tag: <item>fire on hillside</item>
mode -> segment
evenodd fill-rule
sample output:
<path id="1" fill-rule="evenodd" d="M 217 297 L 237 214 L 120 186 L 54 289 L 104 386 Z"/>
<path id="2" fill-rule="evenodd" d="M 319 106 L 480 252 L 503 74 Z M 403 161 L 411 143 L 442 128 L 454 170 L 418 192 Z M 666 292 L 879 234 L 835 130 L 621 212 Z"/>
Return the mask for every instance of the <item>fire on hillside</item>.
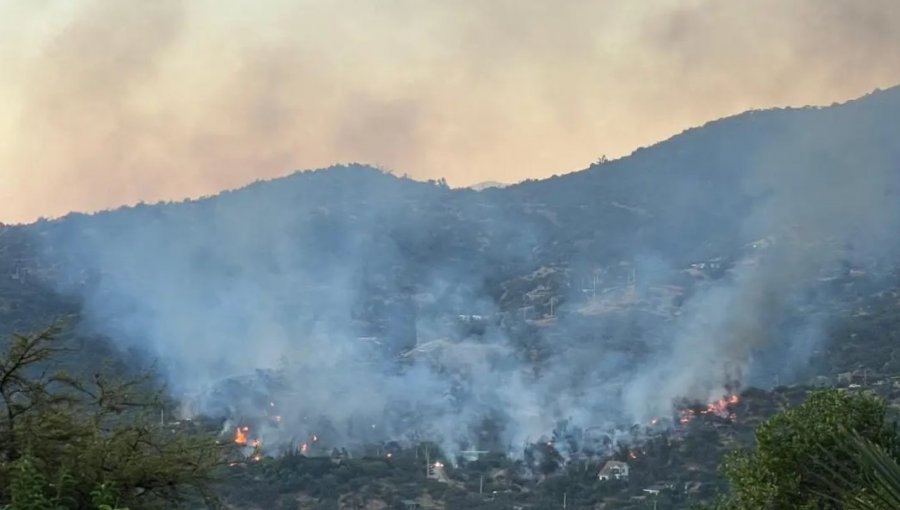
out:
<path id="1" fill-rule="evenodd" d="M 682 409 L 679 413 L 679 422 L 683 425 L 690 423 L 695 417 L 703 415 L 712 415 L 728 421 L 735 421 L 737 415 L 733 412 L 732 407 L 740 402 L 740 397 L 736 394 L 729 394 L 724 397 L 706 404 L 695 404 Z"/>
<path id="2" fill-rule="evenodd" d="M 735 406 L 742 401 L 737 393 L 728 393 L 721 398 L 705 403 L 684 403 L 677 407 L 672 419 L 654 418 L 647 423 L 645 433 L 660 432 L 664 429 L 685 427 L 699 417 L 711 417 L 728 422 L 734 422 L 737 417 Z M 561 447 L 560 453 L 582 455 L 586 452 L 603 455 L 610 455 L 616 447 L 615 433 L 608 431 L 599 438 L 589 438 L 584 434 L 576 436 L 562 434 L 558 437 L 543 439 L 546 448 L 555 451 Z M 266 412 L 260 419 L 259 427 L 253 425 L 254 420 L 242 421 L 250 425 L 241 424 L 233 428 L 232 444 L 239 445 L 243 460 L 258 461 L 263 457 L 263 437 L 268 429 L 266 424 L 271 425 L 273 417 Z M 292 446 L 286 449 L 284 444 L 274 447 L 283 451 L 291 451 L 304 456 L 328 455 L 328 448 L 339 446 L 335 444 L 323 444 L 318 433 L 310 432 L 293 438 L 291 442 Z M 284 424 L 278 415 L 273 421 L 283 430 Z M 638 455 L 638 450 L 630 450 L 628 455 L 633 461 Z M 269 407 L 274 407 L 270 401 Z"/>
<path id="3" fill-rule="evenodd" d="M 249 427 L 245 426 L 241 427 L 240 426 L 235 428 L 234 439 L 234 443 L 242 446 L 248 444 L 248 439 L 247 435 L 249 431 Z"/>

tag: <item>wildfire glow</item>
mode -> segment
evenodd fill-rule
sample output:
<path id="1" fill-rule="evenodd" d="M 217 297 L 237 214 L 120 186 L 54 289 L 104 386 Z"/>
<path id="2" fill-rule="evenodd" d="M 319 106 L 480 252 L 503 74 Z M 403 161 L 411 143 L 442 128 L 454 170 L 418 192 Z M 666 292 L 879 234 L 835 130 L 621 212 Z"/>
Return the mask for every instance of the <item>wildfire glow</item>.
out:
<path id="1" fill-rule="evenodd" d="M 235 443 L 241 445 L 246 445 L 248 441 L 247 434 L 249 431 L 249 427 L 243 426 L 245 427 L 238 427 L 235 429 L 234 440 Z"/>
<path id="2" fill-rule="evenodd" d="M 728 407 L 739 402 L 739 397 L 733 394 L 711 403 L 707 406 L 706 413 L 710 413 L 722 417 L 729 417 L 733 415 L 728 411 Z"/>
<path id="3" fill-rule="evenodd" d="M 680 424 L 688 424 L 696 415 L 702 415 L 711 414 L 727 420 L 733 421 L 736 417 L 735 413 L 731 412 L 729 407 L 741 401 L 737 394 L 732 394 L 707 404 L 705 408 L 699 409 L 694 408 L 684 409 L 680 411 L 679 420 Z"/>

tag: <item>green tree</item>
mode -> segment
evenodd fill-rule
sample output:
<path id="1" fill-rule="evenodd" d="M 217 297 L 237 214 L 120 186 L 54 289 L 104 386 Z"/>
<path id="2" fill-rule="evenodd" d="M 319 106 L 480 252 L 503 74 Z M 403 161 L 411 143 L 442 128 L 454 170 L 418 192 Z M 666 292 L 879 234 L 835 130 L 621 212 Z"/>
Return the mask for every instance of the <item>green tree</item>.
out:
<path id="1" fill-rule="evenodd" d="M 213 471 L 222 457 L 213 435 L 179 433 L 166 428 L 159 421 L 159 413 L 164 405 L 163 394 L 149 375 L 126 379 L 114 377 L 99 372 L 88 378 L 73 377 L 59 369 L 66 359 L 77 356 L 79 351 L 67 347 L 56 327 L 34 334 L 13 336 L 0 352 L 0 504 L 8 504 L 12 510 L 28 509 L 133 508 L 172 508 L 189 498 L 211 501 L 207 488 L 212 481 Z"/>
<path id="2" fill-rule="evenodd" d="M 753 451 L 736 451 L 727 456 L 723 466 L 724 473 L 729 482 L 729 493 L 712 507 L 739 510 L 780 509 L 816 509 L 843 508 L 841 501 L 844 494 L 855 493 L 865 488 L 867 481 L 863 475 L 854 470 L 857 461 L 845 447 L 847 431 L 852 431 L 858 437 L 893 454 L 897 451 L 897 436 L 894 428 L 888 426 L 885 419 L 886 407 L 882 400 L 864 394 L 847 394 L 834 388 L 814 391 L 805 402 L 796 407 L 777 414 L 759 426 L 755 432 L 756 446 Z M 839 480 L 836 476 L 837 472 L 843 474 Z"/>
<path id="3" fill-rule="evenodd" d="M 900 464 L 888 449 L 862 437 L 854 431 L 847 431 L 841 442 L 834 452 L 826 452 L 829 459 L 836 452 L 851 459 L 851 463 L 842 469 L 834 469 L 827 465 L 824 466 L 832 487 L 832 493 L 838 496 L 834 499 L 841 502 L 847 510 L 894 510 L 900 508 Z M 856 483 L 862 478 L 863 484 Z"/>

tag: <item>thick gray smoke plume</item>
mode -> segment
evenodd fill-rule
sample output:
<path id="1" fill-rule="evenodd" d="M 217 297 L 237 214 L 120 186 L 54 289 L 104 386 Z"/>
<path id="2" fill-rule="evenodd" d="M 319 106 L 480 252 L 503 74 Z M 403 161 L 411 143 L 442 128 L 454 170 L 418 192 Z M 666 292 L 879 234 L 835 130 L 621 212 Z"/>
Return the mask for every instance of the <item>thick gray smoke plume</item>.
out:
<path id="1" fill-rule="evenodd" d="M 730 276 L 704 285 L 686 305 L 667 338 L 664 357 L 653 358 L 644 366 L 627 391 L 630 415 L 641 420 L 665 412 L 677 398 L 707 400 L 720 398 L 724 389 L 736 390 L 745 381 L 755 355 L 775 344 L 787 357 L 786 366 L 805 362 L 827 329 L 821 311 L 826 303 L 803 296 L 824 272 L 833 271 L 842 263 L 865 264 L 865 259 L 896 253 L 897 197 L 900 169 L 882 149 L 892 145 L 876 119 L 852 115 L 834 123 L 846 105 L 829 110 L 808 112 L 826 123 L 816 125 L 798 122 L 788 123 L 778 135 L 785 141 L 760 145 L 749 167 L 752 171 L 741 177 L 741 187 L 757 201 L 739 225 L 745 239 L 757 239 L 744 247 Z M 782 324 L 789 319 L 800 319 L 802 327 L 787 333 Z M 888 133 L 898 130 L 893 125 Z"/>
<path id="2" fill-rule="evenodd" d="M 891 252 L 890 234 L 896 225 L 897 155 L 890 149 L 897 124 L 848 105 L 833 109 L 748 115 L 706 129 L 717 136 L 697 137 L 697 132 L 574 177 L 479 193 L 395 178 L 370 169 L 351 167 L 297 175 L 204 200 L 71 217 L 47 227 L 47 257 L 62 269 L 61 289 L 82 296 L 87 325 L 160 360 L 173 389 L 185 399 L 185 413 L 227 414 L 227 428 L 251 421 L 266 445 L 287 447 L 312 442 L 340 446 L 379 440 L 438 439 L 450 452 L 472 447 L 520 451 L 523 443 L 551 433 L 562 419 L 580 427 L 605 429 L 670 416 L 679 399 L 713 400 L 740 388 L 773 350 L 788 370 L 805 361 L 828 327 L 819 316 L 829 297 L 807 295 L 824 271 L 849 259 L 853 265 Z M 624 259 L 638 275 L 630 290 L 639 302 L 656 287 L 678 281 L 685 296 L 673 311 L 661 314 L 594 313 L 612 306 L 603 283 L 586 290 L 569 271 L 582 266 L 611 273 Z M 614 189 L 645 174 L 659 180 L 613 197 L 605 213 L 622 215 L 622 225 L 579 213 L 600 200 L 598 189 Z M 699 253 L 723 266 L 722 274 L 686 283 L 689 259 Z M 574 249 L 584 239 L 568 233 L 584 224 L 612 255 Z M 744 205 L 723 211 L 701 208 L 696 218 L 672 204 L 718 204 L 720 199 Z M 638 237 L 665 219 L 677 227 L 663 241 Z M 551 312 L 528 312 L 542 294 L 568 301 Z M 705 248 L 713 238 L 739 241 L 725 252 Z M 543 314 L 552 327 L 523 321 Z M 597 179 L 603 186 L 581 186 L 577 180 Z"/>
<path id="3" fill-rule="evenodd" d="M 373 170 L 354 168 L 302 175 L 281 182 L 261 183 L 241 192 L 225 194 L 207 202 L 174 204 L 166 208 L 140 207 L 117 213 L 73 218 L 59 236 L 77 232 L 77 237 L 55 239 L 50 257 L 61 253 L 66 267 L 84 269 L 87 279 L 74 272 L 65 290 L 83 293 L 89 325 L 158 359 L 176 394 L 185 397 L 185 413 L 224 413 L 235 419 L 229 426 L 270 413 L 265 440 L 268 444 L 298 444 L 314 433 L 338 446 L 376 440 L 419 438 L 439 440 L 452 449 L 472 442 L 472 428 L 497 411 L 514 427 L 506 438 L 517 446 L 553 428 L 552 416 L 543 411 L 554 399 L 542 384 L 534 384 L 499 325 L 498 307 L 484 290 L 488 274 L 478 261 L 458 260 L 441 251 L 458 249 L 441 238 L 442 225 L 429 223 L 426 212 L 409 210 L 412 194 L 446 200 L 453 192 L 441 186 L 398 180 Z M 512 260 L 534 243 L 527 232 L 508 222 L 500 233 L 506 243 L 491 254 L 501 260 Z M 304 181 L 329 196 L 311 196 L 291 180 Z M 468 324 L 485 330 L 475 339 L 457 331 Z M 427 257 L 420 264 L 412 256 Z"/>

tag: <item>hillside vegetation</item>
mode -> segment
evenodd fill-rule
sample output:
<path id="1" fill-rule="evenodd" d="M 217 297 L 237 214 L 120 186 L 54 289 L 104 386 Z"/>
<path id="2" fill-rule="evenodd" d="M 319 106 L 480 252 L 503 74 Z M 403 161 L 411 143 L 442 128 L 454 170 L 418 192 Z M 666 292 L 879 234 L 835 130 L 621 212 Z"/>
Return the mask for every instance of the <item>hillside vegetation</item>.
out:
<path id="1" fill-rule="evenodd" d="M 92 377 L 104 364 L 125 375 L 142 373 L 153 361 L 171 401 L 164 410 L 193 442 L 212 432 L 224 443 L 235 426 L 251 423 L 263 446 L 258 461 L 220 467 L 218 490 L 227 504 L 268 508 L 401 508 L 408 503 L 449 508 L 557 507 L 565 494 L 570 508 L 638 508 L 656 494 L 658 508 L 683 508 L 726 487 L 716 468 L 727 450 L 752 443 L 754 428 L 788 403 L 800 403 L 814 386 L 878 393 L 893 413 L 900 370 L 900 237 L 900 87 L 831 107 L 754 111 L 708 123 L 626 157 L 553 178 L 481 190 L 451 189 L 442 182 L 417 182 L 357 163 L 295 174 L 197 200 L 136 206 L 0 228 L 0 332 L 12 348 L 59 317 L 67 318 L 66 341 L 79 347 L 53 362 L 76 378 Z M 738 394 L 734 421 L 706 417 L 679 427 L 679 409 Z M 609 458 L 634 464 L 628 483 L 600 484 L 596 473 Z M 426 479 L 421 444 L 447 460 L 450 483 Z M 581 432 L 594 428 L 619 434 L 602 454 L 588 448 Z M 322 434 L 321 458 L 298 454 L 298 444 Z M 92 474 L 77 496 L 83 502 L 104 477 Z M 461 451 L 490 452 L 475 462 L 456 462 Z M 648 433 L 640 427 L 675 417 L 672 425 Z M 387 461 L 384 446 L 395 442 L 397 452 Z M 331 456 L 346 446 L 348 457 Z"/>

